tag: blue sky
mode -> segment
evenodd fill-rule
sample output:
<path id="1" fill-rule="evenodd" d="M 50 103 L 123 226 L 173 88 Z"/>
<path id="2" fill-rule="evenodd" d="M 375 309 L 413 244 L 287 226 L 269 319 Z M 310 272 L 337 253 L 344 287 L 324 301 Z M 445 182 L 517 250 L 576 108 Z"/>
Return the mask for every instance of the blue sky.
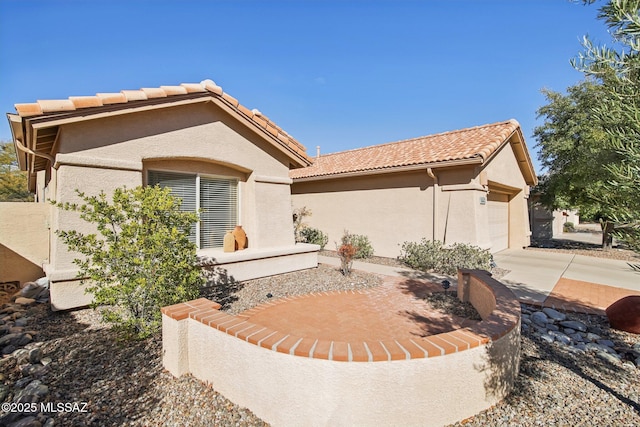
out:
<path id="1" fill-rule="evenodd" d="M 538 169 L 532 131 L 539 122 L 535 111 L 545 103 L 541 88 L 563 91 L 583 78 L 568 62 L 581 51 L 580 39 L 587 34 L 597 42 L 611 44 L 604 25 L 596 19 L 598 5 L 586 6 L 565 0 L 295 1 L 150 1 L 128 0 L 58 1 L 0 0 L 0 106 L 4 112 L 14 112 L 15 103 L 175 84 L 199 82 L 209 77 L 248 108 L 257 108 L 307 147 L 312 156 L 318 144 L 323 154 L 516 118 L 520 122 L 535 164 Z M 7 120 L 0 120 L 0 140 L 11 139 Z"/>

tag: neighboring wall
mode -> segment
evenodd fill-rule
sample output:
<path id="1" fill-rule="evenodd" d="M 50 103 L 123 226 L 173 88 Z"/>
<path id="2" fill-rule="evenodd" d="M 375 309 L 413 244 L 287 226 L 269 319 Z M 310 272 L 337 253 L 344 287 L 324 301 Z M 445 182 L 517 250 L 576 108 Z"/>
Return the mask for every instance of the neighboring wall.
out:
<path id="1" fill-rule="evenodd" d="M 44 276 L 42 265 L 47 262 L 49 255 L 49 217 L 51 206 L 47 204 L 24 202 L 1 202 L 0 207 L 0 282 L 18 281 L 22 283 L 35 280 Z"/>
<path id="2" fill-rule="evenodd" d="M 429 176 L 427 169 L 397 173 L 379 173 L 363 176 L 303 181 L 297 180 L 292 186 L 292 200 L 295 208 L 307 207 L 313 214 L 304 220 L 310 227 L 318 228 L 329 236 L 328 249 L 335 250 L 335 242 L 339 242 L 344 230 L 369 237 L 376 255 L 390 257 L 398 257 L 403 242 L 434 238 L 447 244 L 468 243 L 487 249 L 493 247 L 489 231 L 488 192 L 503 194 L 509 213 L 509 247 L 522 247 L 530 245 L 530 235 L 527 205 L 528 188 L 510 143 L 505 144 L 483 168 L 471 166 L 439 168 L 432 168 L 435 179 Z"/>
<path id="3" fill-rule="evenodd" d="M 304 222 L 311 227 L 317 228 L 328 234 L 329 239 L 326 249 L 335 250 L 335 243 L 339 243 L 344 230 L 357 234 L 368 235 L 377 256 L 395 257 L 399 254 L 402 241 L 418 241 L 423 237 L 431 238 L 432 234 L 433 180 L 423 171 L 384 174 L 338 179 L 293 183 L 292 188 L 292 200 L 295 208 L 308 207 L 313 214 L 309 217 L 305 217 Z"/>

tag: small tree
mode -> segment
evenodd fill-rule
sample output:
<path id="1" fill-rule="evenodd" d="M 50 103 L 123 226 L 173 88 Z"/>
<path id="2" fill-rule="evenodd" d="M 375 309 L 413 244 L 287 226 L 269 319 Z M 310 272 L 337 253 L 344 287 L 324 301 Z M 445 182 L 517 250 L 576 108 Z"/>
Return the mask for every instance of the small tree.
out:
<path id="1" fill-rule="evenodd" d="M 29 191 L 27 185 L 27 173 L 19 170 L 14 144 L 3 140 L 0 144 L 0 201 L 14 202 L 23 201 L 33 201 L 33 196 Z"/>
<path id="2" fill-rule="evenodd" d="M 349 244 L 342 244 L 337 250 L 338 255 L 341 261 L 341 272 L 346 276 L 350 275 L 352 267 L 354 257 L 357 251 L 357 250 L 353 245 Z"/>
<path id="3" fill-rule="evenodd" d="M 77 191 L 84 203 L 80 205 L 66 203 L 56 205 L 65 210 L 79 212 L 82 219 L 96 226 L 98 233 L 85 234 L 75 230 L 57 231 L 60 237 L 71 251 L 79 252 L 84 257 L 75 259 L 74 263 L 79 266 L 79 276 L 88 281 L 87 292 L 93 294 L 93 307 L 108 306 L 103 312 L 103 321 L 109 323 L 126 338 L 145 338 L 157 331 L 161 324 L 161 307 L 196 298 L 204 281 L 202 270 L 197 266 L 196 245 L 187 239 L 192 225 L 198 220 L 196 213 L 180 212 L 181 201 L 170 195 L 170 190 L 157 187 L 138 187 L 134 189 L 115 189 L 111 203 L 103 192 L 93 197 Z"/>
<path id="4" fill-rule="evenodd" d="M 306 205 L 301 208 L 295 209 L 293 211 L 293 219 L 295 242 L 305 242 L 304 236 L 302 235 L 302 231 L 307 228 L 307 224 L 303 222 L 304 218 L 312 215 L 311 210 L 306 208 Z"/>

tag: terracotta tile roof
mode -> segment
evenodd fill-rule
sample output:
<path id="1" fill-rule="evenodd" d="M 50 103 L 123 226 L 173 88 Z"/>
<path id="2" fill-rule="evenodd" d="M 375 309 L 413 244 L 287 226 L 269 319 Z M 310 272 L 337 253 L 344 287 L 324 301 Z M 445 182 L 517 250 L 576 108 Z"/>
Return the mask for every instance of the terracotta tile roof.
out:
<path id="1" fill-rule="evenodd" d="M 482 163 L 519 128 L 519 123 L 514 119 L 507 121 L 395 142 L 323 155 L 315 159 L 311 166 L 290 171 L 290 177 L 295 179 L 345 174 L 357 172 L 386 170 L 401 167 L 477 158 Z"/>
<path id="2" fill-rule="evenodd" d="M 263 129 L 267 135 L 273 139 L 275 143 L 282 145 L 303 159 L 309 165 L 313 160 L 307 156 L 305 147 L 257 110 L 251 110 L 239 104 L 238 100 L 223 91 L 221 87 L 217 85 L 211 80 L 205 80 L 200 83 L 186 83 L 176 86 L 162 86 L 158 88 L 142 88 L 138 90 L 123 90 L 118 93 L 98 93 L 94 96 L 74 96 L 61 100 L 39 100 L 34 103 L 25 103 L 15 104 L 15 108 L 20 118 L 28 118 L 55 113 L 67 113 L 79 110 L 88 111 L 93 108 L 97 108 L 117 104 L 126 104 L 127 108 L 135 105 L 135 103 L 157 98 L 169 98 L 175 96 L 196 93 L 209 94 L 216 97 L 257 126 Z"/>

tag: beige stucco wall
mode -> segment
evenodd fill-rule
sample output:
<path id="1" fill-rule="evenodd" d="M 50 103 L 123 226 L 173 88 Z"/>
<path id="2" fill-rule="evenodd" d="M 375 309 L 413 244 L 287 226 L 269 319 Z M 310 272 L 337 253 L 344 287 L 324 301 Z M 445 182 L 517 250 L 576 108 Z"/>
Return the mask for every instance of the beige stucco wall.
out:
<path id="1" fill-rule="evenodd" d="M 329 235 L 329 242 L 325 248 L 335 250 L 335 243 L 339 243 L 345 229 L 354 234 L 363 234 L 369 237 L 376 255 L 391 257 L 396 257 L 400 251 L 400 245 L 406 241 L 418 241 L 423 237 L 432 238 L 432 218 L 433 181 L 424 170 L 414 172 L 389 174 L 297 183 L 292 184 L 292 196 L 294 208 L 306 206 L 313 214 L 303 220 L 311 227 L 317 228 Z"/>
<path id="2" fill-rule="evenodd" d="M 38 182 L 39 194 L 47 195 L 59 202 L 81 202 L 74 190 L 78 189 L 90 195 L 105 191 L 108 195 L 116 188 L 124 186 L 131 188 L 145 184 L 147 171 L 151 169 L 170 170 L 235 178 L 239 180 L 239 222 L 248 234 L 250 247 L 275 247 L 294 244 L 290 191 L 288 174 L 290 159 L 249 127 L 211 103 L 198 103 L 62 125 L 59 134 L 55 169 L 51 171 L 51 180 L 46 190 L 42 183 Z M 77 301 L 86 299 L 83 291 L 78 286 L 75 296 L 69 285 L 77 275 L 73 260 L 78 255 L 70 253 L 54 233 L 59 229 L 75 229 L 87 232 L 92 230 L 76 213 L 53 209 L 51 234 L 52 244 L 50 264 L 46 266 L 47 274 L 66 286 L 60 287 L 60 300 L 56 301 L 56 284 L 52 284 L 52 301 L 54 306 L 69 308 Z"/>
<path id="3" fill-rule="evenodd" d="M 0 282 L 17 281 L 22 283 L 35 280 L 44 276 L 42 267 L 49 257 L 49 226 L 51 206 L 46 204 L 27 202 L 22 203 L 14 202 L 1 202 L 0 207 Z"/>
<path id="4" fill-rule="evenodd" d="M 501 191 L 508 193 L 509 197 L 509 248 L 522 248 L 530 245 L 531 234 L 528 207 L 529 188 L 518 165 L 519 165 L 511 144 L 505 144 L 494 156 L 483 170 L 486 174 L 490 185 L 497 185 Z"/>
<path id="5" fill-rule="evenodd" d="M 191 319 L 177 321 L 163 316 L 163 339 L 180 334 L 168 330 L 180 328 L 179 323 L 188 321 L 189 337 L 186 351 L 189 359 L 189 371 L 196 377 L 211 384 L 218 391 L 238 405 L 248 407 L 258 416 L 274 426 L 304 425 L 313 426 L 372 426 L 391 425 L 414 426 L 440 426 L 466 418 L 498 402 L 504 397 L 503 390 L 490 387 L 492 375 L 505 375 L 500 370 L 508 367 L 496 366 L 492 363 L 520 343 L 513 335 L 519 335 L 517 328 L 493 343 L 440 357 L 384 362 L 339 362 L 294 356 L 264 349 Z"/>
<path id="6" fill-rule="evenodd" d="M 427 176 L 427 170 L 399 173 L 385 173 L 376 175 L 294 182 L 292 186 L 292 196 L 294 208 L 308 207 L 312 212 L 312 216 L 304 220 L 309 226 L 318 228 L 329 235 L 328 249 L 335 249 L 334 242 L 339 242 L 344 228 L 353 233 L 368 235 L 377 256 L 398 257 L 403 242 L 434 238 L 447 244 L 468 243 L 488 250 L 492 246 L 489 233 L 488 206 L 486 202 L 488 191 L 501 191 L 509 196 L 509 247 L 529 246 L 530 236 L 527 202 L 528 189 L 511 145 L 507 144 L 496 153 L 485 167 L 465 166 L 446 168 L 432 168 L 436 180 Z"/>

